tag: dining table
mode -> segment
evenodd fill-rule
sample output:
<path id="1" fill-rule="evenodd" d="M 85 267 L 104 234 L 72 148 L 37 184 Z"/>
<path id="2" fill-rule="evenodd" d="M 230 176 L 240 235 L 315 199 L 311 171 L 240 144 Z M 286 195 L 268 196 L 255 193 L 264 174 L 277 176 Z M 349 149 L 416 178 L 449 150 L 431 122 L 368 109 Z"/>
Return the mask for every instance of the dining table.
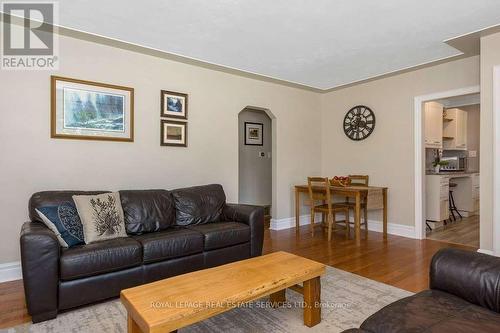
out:
<path id="1" fill-rule="evenodd" d="M 349 186 L 330 185 L 330 191 L 335 196 L 341 196 L 354 199 L 354 217 L 355 237 L 356 245 L 360 245 L 361 241 L 361 232 L 360 228 L 361 222 L 361 207 L 362 199 L 367 197 L 369 190 L 382 190 L 383 212 L 383 238 L 387 239 L 387 193 L 388 187 L 369 186 L 347 185 Z M 301 198 L 301 193 L 309 193 L 309 189 L 308 185 L 295 185 L 295 215 L 296 231 L 299 235 Z M 313 186 L 312 188 L 314 193 L 326 193 L 326 187 L 322 186 Z"/>

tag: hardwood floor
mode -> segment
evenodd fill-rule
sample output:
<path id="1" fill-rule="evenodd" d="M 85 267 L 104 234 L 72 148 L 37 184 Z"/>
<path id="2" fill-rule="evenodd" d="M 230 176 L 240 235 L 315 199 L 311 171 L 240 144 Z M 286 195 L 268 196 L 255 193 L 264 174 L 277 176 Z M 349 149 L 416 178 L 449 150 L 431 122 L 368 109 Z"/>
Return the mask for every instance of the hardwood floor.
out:
<path id="1" fill-rule="evenodd" d="M 442 248 L 451 247 L 475 251 L 477 248 L 431 240 L 416 240 L 398 236 L 388 235 L 388 239 L 384 241 L 381 233 L 369 232 L 368 238 L 364 238 L 364 232 L 362 232 L 363 238 L 359 247 L 355 243 L 351 234 L 351 239 L 346 240 L 342 231 L 337 232 L 330 245 L 327 240 L 326 233 L 316 232 L 314 238 L 311 237 L 308 226 L 303 226 L 300 231 L 300 237 L 296 236 L 295 229 L 277 231 L 267 230 L 264 245 L 264 254 L 279 250 L 287 251 L 353 273 L 384 283 L 410 291 L 417 292 L 427 288 L 430 261 L 435 252 Z"/>
<path id="2" fill-rule="evenodd" d="M 331 244 L 327 240 L 326 233 L 321 233 L 318 226 L 314 239 L 310 234 L 308 225 L 300 228 L 300 233 L 297 237 L 294 229 L 278 231 L 265 230 L 264 253 L 269 253 L 280 250 L 290 252 L 350 272 L 381 282 L 411 291 L 416 292 L 426 289 L 428 285 L 429 264 L 433 254 L 441 248 L 452 247 L 470 250 L 477 250 L 473 247 L 450 244 L 433 240 L 417 240 L 389 235 L 387 240 L 383 240 L 382 233 L 369 232 L 367 239 L 363 236 L 360 247 L 356 246 L 353 239 L 346 240 L 343 231 L 335 233 Z M 22 280 L 0 283 L 0 328 L 12 327 L 31 320 L 27 313 L 24 298 Z"/>
<path id="3" fill-rule="evenodd" d="M 427 238 L 446 242 L 471 246 L 479 248 L 479 232 L 480 228 L 479 223 L 479 216 L 477 215 L 461 219 L 463 220 L 458 219 L 456 221 L 427 232 Z"/>
<path id="4" fill-rule="evenodd" d="M 2 283 L 0 283 L 0 329 L 15 326 L 31 320 L 31 317 L 28 315 L 25 303 L 22 280 L 18 280 Z"/>

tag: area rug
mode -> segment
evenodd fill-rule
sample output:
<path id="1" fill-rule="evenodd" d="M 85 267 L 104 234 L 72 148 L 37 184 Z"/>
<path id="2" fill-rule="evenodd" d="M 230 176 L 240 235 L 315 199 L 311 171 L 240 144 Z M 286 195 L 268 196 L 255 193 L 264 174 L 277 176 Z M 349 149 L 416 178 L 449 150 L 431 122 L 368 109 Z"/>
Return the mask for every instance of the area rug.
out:
<path id="1" fill-rule="evenodd" d="M 321 280 L 322 292 L 322 319 L 321 323 L 312 328 L 304 327 L 301 304 L 303 296 L 287 289 L 287 302 L 284 307 L 276 309 L 269 307 L 266 299 L 251 302 L 245 307 L 234 309 L 212 318 L 179 330 L 180 333 L 235 332 L 239 333 L 256 332 L 291 332 L 295 333 L 308 332 L 340 332 L 346 329 L 357 327 L 369 316 L 388 304 L 412 294 L 409 292 L 328 266 L 327 271 Z M 103 303 L 59 314 L 56 319 L 36 324 L 29 323 L 1 331 L 11 333 L 29 332 L 38 333 L 83 333 L 126 332 L 126 311 L 118 299 Z"/>

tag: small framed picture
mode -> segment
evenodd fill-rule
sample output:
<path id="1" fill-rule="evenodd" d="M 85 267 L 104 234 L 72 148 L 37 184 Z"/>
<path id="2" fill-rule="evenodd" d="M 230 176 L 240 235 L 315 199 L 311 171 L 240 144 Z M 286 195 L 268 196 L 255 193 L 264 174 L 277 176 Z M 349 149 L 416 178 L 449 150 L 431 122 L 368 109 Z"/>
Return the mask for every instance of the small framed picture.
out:
<path id="1" fill-rule="evenodd" d="M 244 123 L 245 129 L 245 145 L 248 145 L 263 146 L 263 124 L 261 123 L 246 122 Z"/>
<path id="2" fill-rule="evenodd" d="M 186 94 L 162 90 L 161 93 L 161 117 L 177 118 L 182 119 L 187 119 L 188 99 L 188 95 Z"/>
<path id="3" fill-rule="evenodd" d="M 130 142 L 134 141 L 134 89 L 127 87 L 76 79 L 52 76 L 51 81 L 51 137 L 67 139 L 126 141 Z"/>
<path id="4" fill-rule="evenodd" d="M 161 146 L 168 146 L 187 147 L 187 123 L 178 121 L 168 120 L 161 120 Z"/>

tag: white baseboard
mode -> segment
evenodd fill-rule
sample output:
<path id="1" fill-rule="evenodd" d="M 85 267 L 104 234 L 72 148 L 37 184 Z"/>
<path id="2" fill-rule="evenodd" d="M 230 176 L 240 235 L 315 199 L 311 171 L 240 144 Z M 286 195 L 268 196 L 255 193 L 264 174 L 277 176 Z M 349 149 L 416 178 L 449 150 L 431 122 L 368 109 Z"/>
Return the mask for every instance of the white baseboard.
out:
<path id="1" fill-rule="evenodd" d="M 416 239 L 415 231 L 415 227 L 401 224 L 388 223 L 387 229 L 389 234 Z M 295 217 L 289 217 L 291 218 L 275 219 L 271 219 L 270 228 L 272 230 L 282 230 L 296 227 L 295 226 Z M 383 223 L 380 221 L 372 220 L 368 220 L 368 226 L 370 231 L 382 232 L 383 228 Z M 299 219 L 299 225 L 310 225 L 310 215 L 301 215 Z M 317 215 L 316 220 L 319 224 L 321 220 L 321 215 Z M 342 219 L 342 218 L 340 213 L 338 219 Z M 351 222 L 353 219 L 351 216 Z"/>
<path id="2" fill-rule="evenodd" d="M 482 249 L 478 249 L 477 252 L 490 255 L 494 255 L 494 252 L 491 250 Z"/>
<path id="3" fill-rule="evenodd" d="M 295 217 L 288 217 L 290 218 L 275 219 L 271 219 L 270 225 L 270 229 L 273 230 L 282 230 L 292 228 L 296 227 L 295 226 Z M 299 219 L 299 223 L 301 226 L 310 224 L 310 215 L 302 215 Z M 321 214 L 317 214 L 316 218 L 315 219 L 319 224 L 321 220 Z"/>
<path id="4" fill-rule="evenodd" d="M 0 264 L 0 283 L 10 281 L 22 279 L 22 275 L 21 264 L 18 260 L 18 262 L 15 262 Z"/>

